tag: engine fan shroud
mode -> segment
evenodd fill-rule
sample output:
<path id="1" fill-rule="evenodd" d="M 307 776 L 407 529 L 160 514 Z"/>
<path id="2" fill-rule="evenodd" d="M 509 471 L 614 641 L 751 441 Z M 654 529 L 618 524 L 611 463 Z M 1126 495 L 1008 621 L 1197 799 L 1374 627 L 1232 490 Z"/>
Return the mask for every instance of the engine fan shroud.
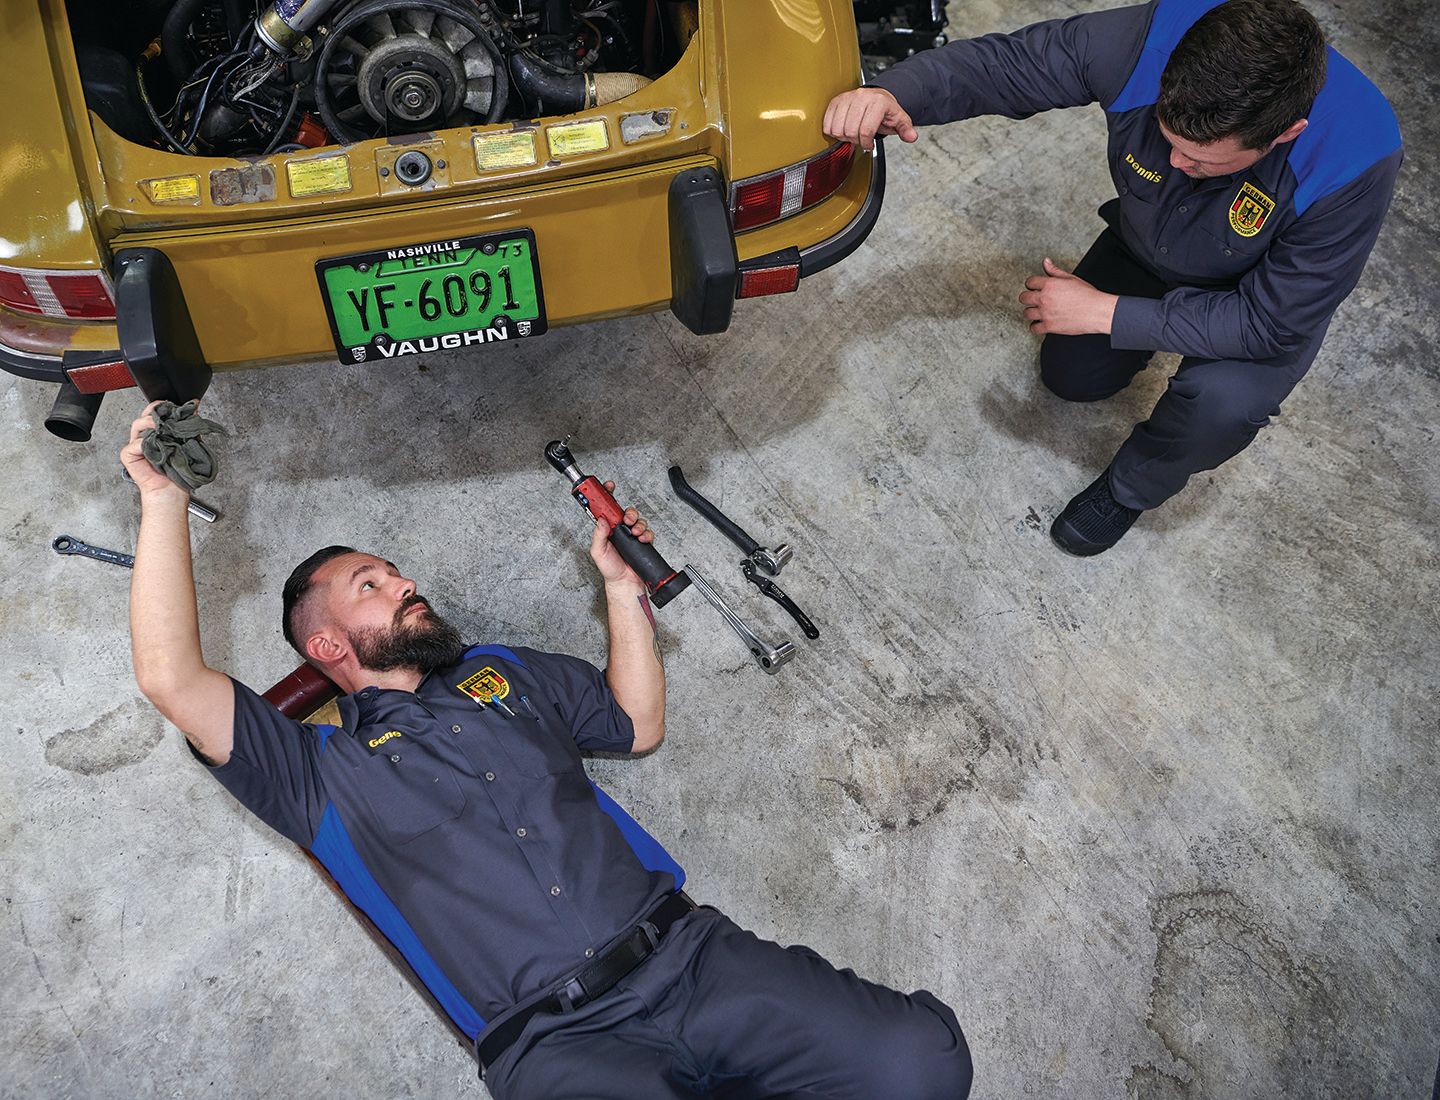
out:
<path id="1" fill-rule="evenodd" d="M 314 85 L 316 105 L 330 134 L 344 141 L 359 141 L 383 135 L 461 125 L 477 117 L 489 122 L 501 119 L 508 95 L 502 55 L 484 25 L 477 7 L 464 7 L 449 0 L 376 0 L 350 9 L 322 31 L 325 40 L 316 62 Z"/>

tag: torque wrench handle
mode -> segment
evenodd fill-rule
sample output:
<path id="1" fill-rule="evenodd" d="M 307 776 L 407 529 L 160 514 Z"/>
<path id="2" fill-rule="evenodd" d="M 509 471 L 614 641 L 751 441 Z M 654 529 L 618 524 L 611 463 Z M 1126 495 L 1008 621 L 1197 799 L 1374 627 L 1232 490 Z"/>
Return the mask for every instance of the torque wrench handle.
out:
<path id="1" fill-rule="evenodd" d="M 673 489 L 677 496 L 697 511 L 729 538 L 749 557 L 761 549 L 758 543 L 697 490 L 688 483 L 679 465 L 669 467 L 668 475 Z"/>
<path id="2" fill-rule="evenodd" d="M 661 608 L 691 585 L 690 579 L 684 572 L 675 570 L 651 544 L 640 541 L 623 522 L 623 509 L 599 479 L 580 471 L 564 440 L 553 440 L 545 446 L 545 457 L 550 464 L 569 479 L 572 485 L 572 495 L 593 519 L 605 521 L 611 528 L 609 539 L 623 559 L 645 584 L 655 607 Z"/>

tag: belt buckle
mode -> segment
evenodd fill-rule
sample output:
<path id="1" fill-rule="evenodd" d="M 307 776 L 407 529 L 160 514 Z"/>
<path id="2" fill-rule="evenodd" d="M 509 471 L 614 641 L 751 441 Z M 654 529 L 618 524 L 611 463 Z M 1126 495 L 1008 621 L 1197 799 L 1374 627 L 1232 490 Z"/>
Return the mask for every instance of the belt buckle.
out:
<path id="1" fill-rule="evenodd" d="M 562 1014 L 569 1014 L 586 1003 L 587 997 L 585 988 L 578 977 L 572 979 L 553 994 L 559 1002 L 562 1010 Z"/>

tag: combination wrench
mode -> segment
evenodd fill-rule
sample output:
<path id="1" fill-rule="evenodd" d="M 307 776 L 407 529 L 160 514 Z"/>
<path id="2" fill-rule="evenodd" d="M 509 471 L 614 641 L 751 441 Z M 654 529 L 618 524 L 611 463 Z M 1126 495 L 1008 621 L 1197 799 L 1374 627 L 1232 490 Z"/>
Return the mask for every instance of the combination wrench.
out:
<path id="1" fill-rule="evenodd" d="M 71 536 L 61 535 L 52 540 L 52 549 L 62 555 L 81 555 L 126 568 L 133 568 L 134 556 L 114 550 L 93 546 Z"/>

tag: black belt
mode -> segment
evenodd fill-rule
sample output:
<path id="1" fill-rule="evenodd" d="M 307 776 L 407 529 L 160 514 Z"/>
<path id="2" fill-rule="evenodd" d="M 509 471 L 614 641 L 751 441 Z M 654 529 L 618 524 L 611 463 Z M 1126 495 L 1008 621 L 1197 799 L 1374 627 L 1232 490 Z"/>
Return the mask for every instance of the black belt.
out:
<path id="1" fill-rule="evenodd" d="M 556 1014 L 568 1013 L 604 994 L 654 952 L 660 940 L 676 922 L 696 909 L 696 904 L 680 890 L 663 899 L 627 934 L 574 977 L 546 996 L 511 1015 L 499 1024 L 487 1029 L 476 1046 L 482 1075 L 516 1039 L 532 1017 L 541 1012 Z"/>

